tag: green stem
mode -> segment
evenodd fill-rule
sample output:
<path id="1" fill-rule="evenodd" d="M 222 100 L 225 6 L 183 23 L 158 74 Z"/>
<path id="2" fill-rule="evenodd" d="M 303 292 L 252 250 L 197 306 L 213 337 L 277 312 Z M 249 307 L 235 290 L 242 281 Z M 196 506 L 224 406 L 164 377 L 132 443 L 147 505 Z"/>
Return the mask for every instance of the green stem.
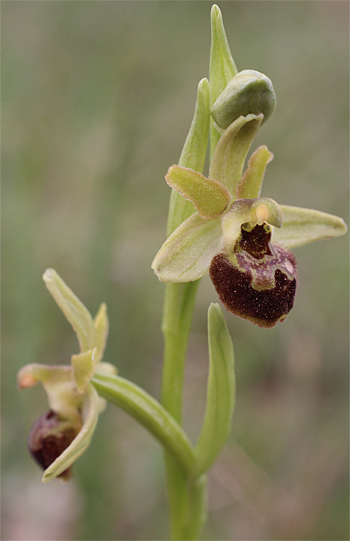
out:
<path id="1" fill-rule="evenodd" d="M 162 407 L 160 403 L 138 386 L 125 379 L 118 376 L 96 373 L 92 380 L 92 383 L 98 392 L 100 396 L 122 409 L 133 417 L 139 422 L 160 442 L 173 458 L 183 478 L 186 479 L 190 476 L 194 466 L 194 452 L 190 442 L 185 433 L 180 426 L 168 412 Z"/>
<path id="2" fill-rule="evenodd" d="M 162 403 L 165 408 L 181 426 L 182 416 L 183 379 L 187 347 L 195 300 L 199 281 L 191 283 L 175 284 L 171 283 L 167 284 L 166 291 L 162 327 L 165 343 L 164 361 L 162 385 Z M 205 483 L 193 482 L 189 483 L 170 454 L 165 452 L 168 498 L 170 511 L 171 533 L 171 539 L 197 539 L 203 520 L 203 509 L 205 498 Z M 204 78 L 198 85 L 196 106 L 193 120 L 180 157 L 179 166 L 188 167 L 200 172 L 203 170 L 209 133 L 209 82 Z M 180 194 L 173 190 L 171 196 L 168 219 L 167 232 L 167 237 L 187 218 L 195 211 L 192 203 L 183 198 Z"/>
<path id="3" fill-rule="evenodd" d="M 163 405 L 180 425 L 182 421 L 183 384 L 184 371 L 188 340 L 195 300 L 199 282 L 181 284 L 167 284 L 162 327 L 165 343 L 162 389 L 162 401 Z M 166 464 L 168 493 L 171 521 L 171 539 L 197 539 L 205 514 L 206 484 L 203 477 L 198 480 L 189 480 L 184 477 L 173 457 L 166 453 L 165 458 Z"/>

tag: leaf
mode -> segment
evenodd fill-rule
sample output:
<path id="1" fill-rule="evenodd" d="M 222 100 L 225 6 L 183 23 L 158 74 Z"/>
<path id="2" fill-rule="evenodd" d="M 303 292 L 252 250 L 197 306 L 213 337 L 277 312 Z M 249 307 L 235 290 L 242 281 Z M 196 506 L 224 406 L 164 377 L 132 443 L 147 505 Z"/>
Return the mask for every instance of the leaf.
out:
<path id="1" fill-rule="evenodd" d="M 168 184 L 182 195 L 193 203 L 201 218 L 208 219 L 217 217 L 224 212 L 230 202 L 230 195 L 226 189 L 219 182 L 207 178 L 202 174 L 191 169 L 172 165 L 169 169 L 165 178 Z"/>
<path id="2" fill-rule="evenodd" d="M 96 334 L 94 323 L 91 314 L 83 304 L 61 278 L 54 269 L 47 269 L 43 276 L 44 281 L 49 291 L 71 325 L 76 333 L 80 347 L 81 352 L 91 349 L 95 346 Z"/>
<path id="3" fill-rule="evenodd" d="M 262 184 L 267 164 L 271 162 L 274 156 L 264 144 L 256 149 L 250 158 L 248 164 L 248 166 L 242 178 L 237 186 L 236 193 L 237 199 L 246 198 L 258 198 L 260 194 Z"/>
<path id="4" fill-rule="evenodd" d="M 206 410 L 200 438 L 195 449 L 196 464 L 195 469 L 195 475 L 199 475 L 207 471 L 216 459 L 228 437 L 230 432 L 235 400 L 234 354 L 232 342 L 219 304 L 211 304 L 208 311 L 208 335 L 210 364 L 209 369 Z"/>
<path id="5" fill-rule="evenodd" d="M 166 282 L 191 282 L 199 279 L 207 272 L 212 258 L 220 251 L 220 247 L 222 232 L 220 218 L 216 218 L 211 220 L 204 220 L 196 213 L 191 216 L 180 226 L 175 230 L 162 246 L 156 256 L 152 264 L 152 268 L 155 272 L 160 280 Z"/>
<path id="6" fill-rule="evenodd" d="M 342 219 L 336 216 L 315 210 L 307 209 L 303 208 L 280 205 L 283 216 L 283 221 L 281 229 L 275 229 L 273 233 L 272 242 L 279 242 L 286 247 L 290 249 L 304 245 L 315 241 L 333 238 L 345 234 L 347 230 L 347 226 Z"/>
<path id="7" fill-rule="evenodd" d="M 204 165 L 208 141 L 210 112 L 209 101 L 209 83 L 207 79 L 203 79 L 198 83 L 197 98 L 194 116 L 179 161 L 179 166 L 188 167 L 196 171 L 202 172 Z M 167 228 L 167 237 L 195 211 L 193 204 L 182 196 L 176 191 L 172 191 L 170 201 Z"/>
<path id="8" fill-rule="evenodd" d="M 263 115 L 256 115 L 250 114 L 245 117 L 241 116 L 230 125 L 225 131 L 217 144 L 210 167 L 209 173 L 209 177 L 221 183 L 230 193 L 234 201 L 236 198 L 236 189 L 241 179 L 245 160 L 254 137 L 262 121 Z"/>

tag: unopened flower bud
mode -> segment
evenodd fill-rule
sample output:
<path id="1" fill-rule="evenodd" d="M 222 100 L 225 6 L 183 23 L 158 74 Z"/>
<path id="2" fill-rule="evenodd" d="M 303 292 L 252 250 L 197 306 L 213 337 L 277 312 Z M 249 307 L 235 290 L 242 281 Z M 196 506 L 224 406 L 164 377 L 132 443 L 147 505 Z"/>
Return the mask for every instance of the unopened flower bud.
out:
<path id="1" fill-rule="evenodd" d="M 70 444 L 76 436 L 80 429 L 76 423 L 63 419 L 53 411 L 49 410 L 46 414 L 40 417 L 32 426 L 28 439 L 28 447 L 32 456 L 44 470 L 50 466 L 54 461 Z M 72 468 L 70 467 L 58 476 L 66 480 L 70 478 L 72 474 Z"/>
<path id="2" fill-rule="evenodd" d="M 283 247 L 271 242 L 271 229 L 269 225 L 244 224 L 241 229 L 241 234 L 234 247 L 232 254 L 220 253 L 213 258 L 209 270 L 210 276 L 221 301 L 228 311 L 253 322 L 259 326 L 269 328 L 284 320 L 293 306 L 297 284 L 296 273 L 296 264 L 293 254 Z"/>
<path id="3" fill-rule="evenodd" d="M 214 120 L 220 128 L 225 129 L 240 116 L 246 116 L 249 114 L 253 114 L 257 115 L 262 113 L 264 115 L 263 124 L 272 114 L 276 106 L 276 97 L 271 80 L 262 73 L 252 70 L 243 70 L 234 76 L 212 106 L 211 113 Z"/>

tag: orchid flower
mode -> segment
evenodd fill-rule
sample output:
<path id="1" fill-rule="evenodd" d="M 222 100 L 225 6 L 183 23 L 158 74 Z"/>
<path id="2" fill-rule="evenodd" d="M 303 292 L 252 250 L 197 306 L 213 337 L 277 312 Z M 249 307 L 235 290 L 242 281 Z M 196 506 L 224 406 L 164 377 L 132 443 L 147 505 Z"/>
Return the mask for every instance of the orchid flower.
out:
<path id="1" fill-rule="evenodd" d="M 272 199 L 259 197 L 267 163 L 273 159 L 273 154 L 263 144 L 252 155 L 243 174 L 244 163 L 252 141 L 264 118 L 264 113 L 242 115 L 236 118 L 238 107 L 228 107 L 221 95 L 213 106 L 216 120 L 226 125 L 225 115 L 219 114 L 222 109 L 234 118 L 226 129 L 217 126 L 221 136 L 216 146 L 209 170 L 209 177 L 191 169 L 174 165 L 170 167 L 165 178 L 168 184 L 193 204 L 196 211 L 171 234 L 161 247 L 152 264 L 153 269 L 160 280 L 166 282 L 190 282 L 198 280 L 208 272 L 220 298 L 226 309 L 263 327 L 271 327 L 284 320 L 293 306 L 297 282 L 295 258 L 289 249 L 318 240 L 336 237 L 346 232 L 346 226 L 341 218 L 315 210 L 279 205 Z M 226 92 L 229 85 L 223 93 L 237 105 L 237 98 L 244 103 L 243 93 L 233 92 L 231 83 L 231 93 Z M 271 115 L 271 99 L 267 99 L 268 107 L 259 109 Z M 261 79 L 254 72 L 252 77 L 261 86 Z M 239 73 L 231 81 L 241 77 Z M 264 93 L 269 83 L 265 83 Z M 246 78 L 245 74 L 244 83 L 246 89 Z M 249 90 L 251 96 L 251 84 Z"/>
<path id="2" fill-rule="evenodd" d="M 77 336 L 81 352 L 72 356 L 70 365 L 52 365 L 30 364 L 23 366 L 18 375 L 18 385 L 21 390 L 41 382 L 47 394 L 50 410 L 35 422 L 29 434 L 28 446 L 33 458 L 44 468 L 43 483 L 58 477 L 70 479 L 73 462 L 88 448 L 97 423 L 99 413 L 104 409 L 105 401 L 101 399 L 90 381 L 97 370 L 101 373 L 113 374 L 117 372 L 113 365 L 101 361 L 104 353 L 108 332 L 108 321 L 105 303 L 101 304 L 99 311 L 94 319 L 86 308 L 53 269 L 48 269 L 43 276 L 46 286 L 72 326 Z"/>

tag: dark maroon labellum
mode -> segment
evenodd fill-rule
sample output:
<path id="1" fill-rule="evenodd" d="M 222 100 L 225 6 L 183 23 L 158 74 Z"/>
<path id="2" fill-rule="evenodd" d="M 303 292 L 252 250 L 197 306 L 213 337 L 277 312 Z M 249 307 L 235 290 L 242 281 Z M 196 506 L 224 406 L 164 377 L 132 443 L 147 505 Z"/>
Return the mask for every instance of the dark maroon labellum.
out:
<path id="1" fill-rule="evenodd" d="M 32 456 L 44 470 L 66 449 L 77 435 L 77 431 L 74 427 L 70 426 L 69 421 L 61 419 L 54 411 L 51 410 L 39 418 L 33 425 L 30 431 L 28 439 L 28 447 Z M 58 476 L 68 480 L 72 475 L 72 468 L 70 467 Z"/>
<path id="2" fill-rule="evenodd" d="M 209 269 L 210 277 L 222 302 L 227 310 L 241 317 L 249 320 L 261 327 L 269 328 L 284 320 L 293 306 L 297 284 L 296 275 L 296 264 L 293 254 L 283 247 L 270 242 L 271 236 L 267 225 L 257 225 L 250 230 L 242 228 L 241 236 L 235 246 L 232 256 L 223 253 L 215 256 L 212 261 Z"/>

